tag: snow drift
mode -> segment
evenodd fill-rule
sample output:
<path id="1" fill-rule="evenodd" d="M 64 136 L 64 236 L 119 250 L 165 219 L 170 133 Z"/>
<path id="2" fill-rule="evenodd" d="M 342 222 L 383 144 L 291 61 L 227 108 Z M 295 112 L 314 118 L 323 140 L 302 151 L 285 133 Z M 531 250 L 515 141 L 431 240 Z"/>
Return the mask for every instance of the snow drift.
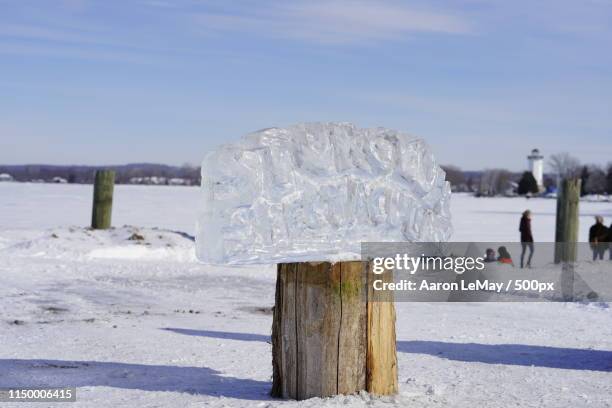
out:
<path id="1" fill-rule="evenodd" d="M 205 157 L 202 167 L 203 206 L 197 229 L 197 255 L 202 262 L 217 264 L 230 263 L 234 264 L 288 262 L 292 261 L 354 259 L 359 257 L 361 241 L 446 241 L 451 233 L 449 204 L 450 189 L 443 172 L 424 141 L 400 132 L 383 128 L 361 129 L 347 123 L 307 123 L 290 127 L 265 129 L 245 136 L 237 143 L 223 146 Z"/>

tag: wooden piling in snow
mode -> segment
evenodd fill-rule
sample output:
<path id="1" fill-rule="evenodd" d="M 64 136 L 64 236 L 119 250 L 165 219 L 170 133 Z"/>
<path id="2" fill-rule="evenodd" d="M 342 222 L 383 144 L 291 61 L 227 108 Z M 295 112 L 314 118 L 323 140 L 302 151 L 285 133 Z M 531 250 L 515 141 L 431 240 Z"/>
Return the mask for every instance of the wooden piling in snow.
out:
<path id="1" fill-rule="evenodd" d="M 379 395 L 388 395 L 397 393 L 397 365 L 395 335 L 395 310 L 393 302 L 388 299 L 376 299 L 368 288 L 369 263 L 358 261 L 341 262 L 308 262 L 278 264 L 272 336 L 273 366 L 273 396 L 300 400 L 313 397 L 325 397 L 340 394 L 351 394 L 364 390 Z"/>
<path id="2" fill-rule="evenodd" d="M 111 170 L 98 170 L 95 174 L 93 200 L 91 227 L 94 229 L 107 229 L 111 227 L 112 206 L 115 174 L 115 172 Z"/>
<path id="3" fill-rule="evenodd" d="M 558 193 L 557 204 L 555 240 L 555 263 L 566 262 L 575 262 L 576 258 L 579 224 L 579 205 L 581 185 L 581 180 L 577 178 L 572 179 L 563 179 Z"/>

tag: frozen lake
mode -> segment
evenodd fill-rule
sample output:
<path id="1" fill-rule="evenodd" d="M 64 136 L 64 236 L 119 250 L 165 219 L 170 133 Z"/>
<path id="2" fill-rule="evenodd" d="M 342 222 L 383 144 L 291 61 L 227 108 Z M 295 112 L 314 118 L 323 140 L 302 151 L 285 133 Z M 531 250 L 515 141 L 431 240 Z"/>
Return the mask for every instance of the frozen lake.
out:
<path id="1" fill-rule="evenodd" d="M 452 220 L 454 228 L 453 241 L 488 241 L 492 242 L 519 241 L 518 224 L 521 213 L 526 209 L 531 209 L 533 216 L 532 226 L 535 240 L 543 242 L 554 242 L 554 232 L 556 204 L 555 199 L 495 198 L 477 198 L 464 194 L 454 194 L 451 201 Z M 0 183 L 0 229 L 49 228 L 68 225 L 89 226 L 91 214 L 92 185 L 13 183 Z M 115 190 L 113 213 L 114 226 L 131 225 L 171 229 L 185 232 L 193 235 L 195 231 L 195 222 L 201 201 L 198 187 L 116 185 Z M 603 215 L 607 223 L 612 222 L 612 203 L 598 202 L 580 202 L 580 239 L 586 241 L 588 237 L 588 229 L 593 222 L 593 215 Z"/>

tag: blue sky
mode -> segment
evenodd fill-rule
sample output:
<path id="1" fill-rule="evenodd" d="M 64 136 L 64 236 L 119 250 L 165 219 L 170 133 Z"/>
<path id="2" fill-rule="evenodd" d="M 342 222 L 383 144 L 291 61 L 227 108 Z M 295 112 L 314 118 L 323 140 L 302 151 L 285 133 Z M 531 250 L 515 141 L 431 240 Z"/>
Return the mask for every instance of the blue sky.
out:
<path id="1" fill-rule="evenodd" d="M 198 163 L 207 151 L 253 130 L 303 121 L 350 121 L 364 127 L 383 126 L 403 130 L 428 140 L 440 163 L 456 164 L 466 169 L 502 167 L 521 171 L 530 148 L 539 147 L 545 155 L 568 150 L 583 162 L 606 163 L 612 158 L 612 0 L 553 0 L 359 1 L 337 0 L 328 1 L 84 0 L 0 0 L 0 163 L 113 164 L 132 162 Z"/>

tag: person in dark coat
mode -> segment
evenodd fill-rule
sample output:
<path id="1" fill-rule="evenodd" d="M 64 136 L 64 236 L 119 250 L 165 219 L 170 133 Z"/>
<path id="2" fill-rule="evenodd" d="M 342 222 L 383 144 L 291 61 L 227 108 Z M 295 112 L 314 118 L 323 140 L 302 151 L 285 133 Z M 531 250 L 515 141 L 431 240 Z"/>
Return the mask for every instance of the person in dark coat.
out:
<path id="1" fill-rule="evenodd" d="M 529 250 L 529 254 L 528 259 L 526 265 L 529 269 L 531 266 L 531 262 L 534 250 L 534 240 L 532 235 L 531 224 L 531 213 L 529 209 L 523 212 L 521 219 L 519 227 L 522 250 L 521 255 L 520 267 L 523 268 L 524 266 L 524 259 L 527 247 Z"/>
<path id="2" fill-rule="evenodd" d="M 484 262 L 488 263 L 495 262 L 497 261 L 496 257 L 495 250 L 491 248 L 487 248 L 486 251 L 486 255 L 484 259 Z"/>
<path id="3" fill-rule="evenodd" d="M 607 238 L 609 250 L 609 258 L 612 262 L 612 224 L 610 224 L 610 226 L 608 229 L 608 238 Z"/>
<path id="4" fill-rule="evenodd" d="M 603 223 L 603 217 L 599 216 L 595 216 L 596 223 L 590 227 L 589 234 L 589 240 L 590 246 L 593 252 L 593 261 L 598 259 L 603 260 L 603 256 L 608 246 L 608 229 Z"/>

